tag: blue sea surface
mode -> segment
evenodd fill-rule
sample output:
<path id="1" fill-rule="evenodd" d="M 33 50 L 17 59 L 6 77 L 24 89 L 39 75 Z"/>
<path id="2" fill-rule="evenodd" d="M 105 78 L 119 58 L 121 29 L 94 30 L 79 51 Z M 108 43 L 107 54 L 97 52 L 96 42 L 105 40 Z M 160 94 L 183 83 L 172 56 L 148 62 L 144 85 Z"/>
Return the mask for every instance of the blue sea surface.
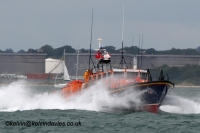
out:
<path id="1" fill-rule="evenodd" d="M 182 87 L 173 89 L 169 91 L 162 105 L 158 114 L 146 112 L 126 112 L 114 110 L 104 110 L 104 104 L 107 107 L 113 107 L 125 104 L 125 100 L 116 100 L 108 97 L 107 92 L 102 88 L 101 84 L 93 88 L 89 91 L 76 96 L 70 100 L 67 100 L 53 90 L 56 89 L 52 86 L 30 86 L 24 82 L 13 82 L 12 84 L 6 85 L 0 87 L 0 132 L 45 132 L 49 133 L 62 132 L 71 132 L 75 133 L 82 132 L 94 133 L 115 132 L 147 133 L 195 133 L 200 132 L 200 88 L 186 88 Z"/>

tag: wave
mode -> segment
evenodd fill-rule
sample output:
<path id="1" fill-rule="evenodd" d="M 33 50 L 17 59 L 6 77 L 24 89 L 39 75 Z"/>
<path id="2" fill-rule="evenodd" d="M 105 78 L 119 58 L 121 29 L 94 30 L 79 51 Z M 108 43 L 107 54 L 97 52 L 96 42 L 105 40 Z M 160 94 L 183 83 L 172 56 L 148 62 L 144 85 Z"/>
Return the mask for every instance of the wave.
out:
<path id="1" fill-rule="evenodd" d="M 8 111 L 10 112 L 19 110 L 22 111 L 26 110 L 45 109 L 58 109 L 65 110 L 72 109 L 85 110 L 98 111 L 111 110 L 121 108 L 129 108 L 130 104 L 130 100 L 139 105 L 141 103 L 139 99 L 139 94 L 135 93 L 130 95 L 130 94 L 126 95 L 126 97 L 117 97 L 119 98 L 111 97 L 110 95 L 106 88 L 107 88 L 102 81 L 97 82 L 95 85 L 86 90 L 85 90 L 78 94 L 66 100 L 60 93 L 50 93 L 50 91 L 41 92 L 37 92 L 33 87 L 27 86 L 25 81 L 23 82 L 15 82 L 10 84 L 6 86 L 1 86 L 0 89 L 0 111 Z"/>
<path id="2" fill-rule="evenodd" d="M 183 97 L 173 94 L 171 95 L 167 95 L 166 99 L 165 100 L 165 101 L 161 107 L 160 105 L 160 110 L 164 111 L 165 112 L 171 113 L 184 114 L 199 114 L 200 112 L 200 105 L 199 101 L 200 102 L 198 98 L 187 98 Z"/>
<path id="3" fill-rule="evenodd" d="M 0 87 L 0 111 L 9 112 L 17 111 L 18 110 L 22 111 L 26 110 L 45 109 L 57 109 L 64 110 L 75 109 L 80 110 L 103 111 L 115 111 L 121 108 L 125 109 L 130 107 L 130 102 L 131 100 L 139 106 L 141 103 L 138 96 L 139 96 L 138 92 L 131 93 L 126 95 L 126 97 L 111 97 L 106 87 L 102 81 L 97 82 L 95 85 L 84 91 L 66 100 L 60 93 L 50 93 L 51 90 L 43 89 L 46 91 L 37 91 L 36 87 L 31 87 L 27 85 L 25 81 L 21 82 L 14 82 L 8 85 Z M 165 99 L 162 106 L 160 106 L 160 110 L 170 113 L 187 114 L 200 114 L 200 98 L 196 97 L 188 98 L 174 94 L 168 94 Z M 144 92 L 139 92 L 142 93 Z"/>

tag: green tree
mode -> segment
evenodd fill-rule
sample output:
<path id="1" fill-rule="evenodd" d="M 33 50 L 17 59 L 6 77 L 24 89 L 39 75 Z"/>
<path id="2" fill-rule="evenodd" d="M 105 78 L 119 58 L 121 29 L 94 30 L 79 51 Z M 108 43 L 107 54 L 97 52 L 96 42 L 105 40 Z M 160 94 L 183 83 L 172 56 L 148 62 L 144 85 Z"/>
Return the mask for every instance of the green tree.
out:
<path id="1" fill-rule="evenodd" d="M 11 48 L 7 48 L 5 51 L 5 53 L 14 53 L 12 49 Z"/>
<path id="2" fill-rule="evenodd" d="M 59 48 L 54 49 L 53 53 L 53 57 L 57 58 L 61 58 L 63 54 L 65 48 L 65 52 L 68 53 L 74 53 L 77 51 L 70 46 L 67 45 Z"/>
<path id="3" fill-rule="evenodd" d="M 67 45 L 60 48 L 64 50 L 65 48 L 65 52 L 68 53 L 75 53 L 77 51 L 75 49 L 70 46 Z"/>
<path id="4" fill-rule="evenodd" d="M 88 53 L 89 51 L 82 48 L 81 50 L 80 48 L 80 52 L 83 53 Z"/>
<path id="5" fill-rule="evenodd" d="M 175 84 L 196 85 L 200 85 L 200 74 L 199 76 L 200 70 L 200 66 L 198 65 L 188 65 L 190 64 L 180 67 L 169 67 L 165 65 L 161 66 L 162 67 L 155 68 L 155 70 L 150 73 L 154 74 L 154 71 L 159 69 L 162 68 L 163 68 L 164 74 L 168 74 L 169 76 L 170 81 L 174 82 Z"/>
<path id="6" fill-rule="evenodd" d="M 116 48 L 113 46 L 106 46 L 102 48 L 107 50 L 105 51 L 108 51 L 110 53 L 119 53 L 119 51 L 114 49 Z"/>
<path id="7" fill-rule="evenodd" d="M 200 53 L 200 46 L 198 46 L 196 50 L 198 50 L 196 51 Z"/>
<path id="8" fill-rule="evenodd" d="M 25 53 L 25 50 L 22 49 L 17 52 L 18 53 Z"/>
<path id="9" fill-rule="evenodd" d="M 29 48 L 27 52 L 28 53 L 37 53 L 37 50 L 35 50 L 31 48 Z"/>
<path id="10" fill-rule="evenodd" d="M 133 46 L 129 47 L 125 47 L 123 48 L 125 52 L 125 53 L 130 54 L 138 55 L 139 51 L 139 48 L 136 46 Z M 122 49 L 121 48 L 117 51 L 121 51 Z"/>
<path id="11" fill-rule="evenodd" d="M 40 50 L 41 50 L 45 53 L 47 53 L 47 57 L 52 57 L 53 55 L 53 50 L 54 50 L 52 46 L 49 45 L 45 45 L 40 48 Z"/>
<path id="12" fill-rule="evenodd" d="M 157 54 L 157 51 L 153 48 L 148 49 L 146 50 L 146 54 Z"/>

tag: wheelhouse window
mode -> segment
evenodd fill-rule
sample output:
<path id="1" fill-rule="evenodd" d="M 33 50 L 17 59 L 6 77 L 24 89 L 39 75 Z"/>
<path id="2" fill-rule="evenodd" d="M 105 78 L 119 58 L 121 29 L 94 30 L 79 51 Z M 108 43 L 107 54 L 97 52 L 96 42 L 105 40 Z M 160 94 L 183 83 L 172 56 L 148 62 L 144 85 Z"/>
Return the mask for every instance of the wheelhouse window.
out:
<path id="1" fill-rule="evenodd" d="M 113 75 L 114 77 L 119 78 L 124 78 L 124 72 L 114 72 Z"/>
<path id="2" fill-rule="evenodd" d="M 103 77 L 106 77 L 107 75 L 107 73 L 105 73 L 104 72 Z"/>
<path id="3" fill-rule="evenodd" d="M 136 78 L 137 77 L 139 73 L 137 72 L 127 72 L 126 77 L 127 78 Z M 142 79 L 146 79 L 147 73 L 140 73 L 140 78 Z"/>
<path id="4" fill-rule="evenodd" d="M 98 77 L 98 79 L 101 79 L 101 75 L 103 74 L 99 74 Z"/>
<path id="5" fill-rule="evenodd" d="M 96 75 L 93 75 L 93 80 L 96 80 Z"/>
<path id="6" fill-rule="evenodd" d="M 127 72 L 127 78 L 136 78 L 137 75 L 138 77 L 138 73 L 132 72 Z"/>
<path id="7" fill-rule="evenodd" d="M 92 76 L 89 76 L 89 80 L 92 80 Z"/>
<path id="8" fill-rule="evenodd" d="M 110 77 L 111 73 L 109 71 L 108 73 L 108 77 Z"/>
<path id="9" fill-rule="evenodd" d="M 147 73 L 142 73 L 140 74 L 141 78 L 142 79 L 146 79 L 147 77 Z"/>

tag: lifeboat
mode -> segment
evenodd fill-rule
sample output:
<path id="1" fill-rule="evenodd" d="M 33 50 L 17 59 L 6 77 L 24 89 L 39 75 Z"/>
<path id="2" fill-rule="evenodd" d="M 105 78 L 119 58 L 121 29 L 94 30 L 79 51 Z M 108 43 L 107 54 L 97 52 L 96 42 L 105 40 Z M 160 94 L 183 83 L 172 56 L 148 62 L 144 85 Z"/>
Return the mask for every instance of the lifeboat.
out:
<path id="1" fill-rule="evenodd" d="M 121 69 L 112 69 L 108 71 L 101 71 L 93 73 L 92 70 L 87 70 L 84 75 L 84 81 L 80 80 L 75 80 L 70 82 L 61 90 L 62 94 L 65 98 L 69 98 L 70 96 L 75 95 L 83 90 L 89 88 L 87 87 L 94 85 L 97 81 L 102 80 L 104 80 L 104 83 L 109 86 L 109 89 L 111 96 L 118 96 L 122 97 L 122 96 L 126 97 L 126 94 L 130 94 L 136 92 L 143 92 L 145 93 L 141 94 L 140 99 L 142 103 L 140 106 L 135 107 L 134 103 L 130 106 L 130 110 L 139 111 L 145 110 L 153 113 L 157 113 L 160 106 L 166 95 L 168 91 L 174 87 L 174 83 L 171 82 L 164 78 L 163 79 L 163 75 L 160 75 L 161 78 L 159 80 L 155 81 L 152 80 L 149 70 L 145 70 Z M 162 70 L 161 73 L 163 73 Z"/>
<path id="2" fill-rule="evenodd" d="M 73 95 L 75 95 L 83 90 L 88 88 L 93 85 L 98 81 L 101 80 L 105 80 L 103 81 L 106 86 L 107 86 L 111 96 L 115 98 L 124 97 L 128 94 L 128 95 L 132 95 L 134 96 L 137 92 L 140 102 L 141 100 L 141 105 L 137 105 L 133 102 L 134 100 L 135 99 L 130 99 L 129 104 L 130 102 L 130 108 L 126 108 L 125 110 L 144 111 L 148 111 L 153 113 L 157 113 L 162 102 L 166 96 L 168 91 L 174 87 L 174 83 L 170 81 L 168 75 L 163 73 L 162 69 L 160 70 L 160 74 L 157 80 L 153 80 L 149 69 L 143 69 L 145 70 L 139 69 L 117 68 L 113 68 L 112 63 L 111 65 L 110 59 L 102 60 L 104 59 L 99 59 L 99 63 L 93 68 L 88 67 L 90 68 L 84 72 L 84 80 L 75 80 L 68 83 L 61 91 L 62 95 L 66 98 L 68 98 Z M 101 57 L 99 56 L 95 56 L 99 58 Z M 106 57 L 111 57 L 110 55 Z M 123 108 L 120 110 L 124 110 Z M 91 56 L 90 59 L 92 59 Z"/>

